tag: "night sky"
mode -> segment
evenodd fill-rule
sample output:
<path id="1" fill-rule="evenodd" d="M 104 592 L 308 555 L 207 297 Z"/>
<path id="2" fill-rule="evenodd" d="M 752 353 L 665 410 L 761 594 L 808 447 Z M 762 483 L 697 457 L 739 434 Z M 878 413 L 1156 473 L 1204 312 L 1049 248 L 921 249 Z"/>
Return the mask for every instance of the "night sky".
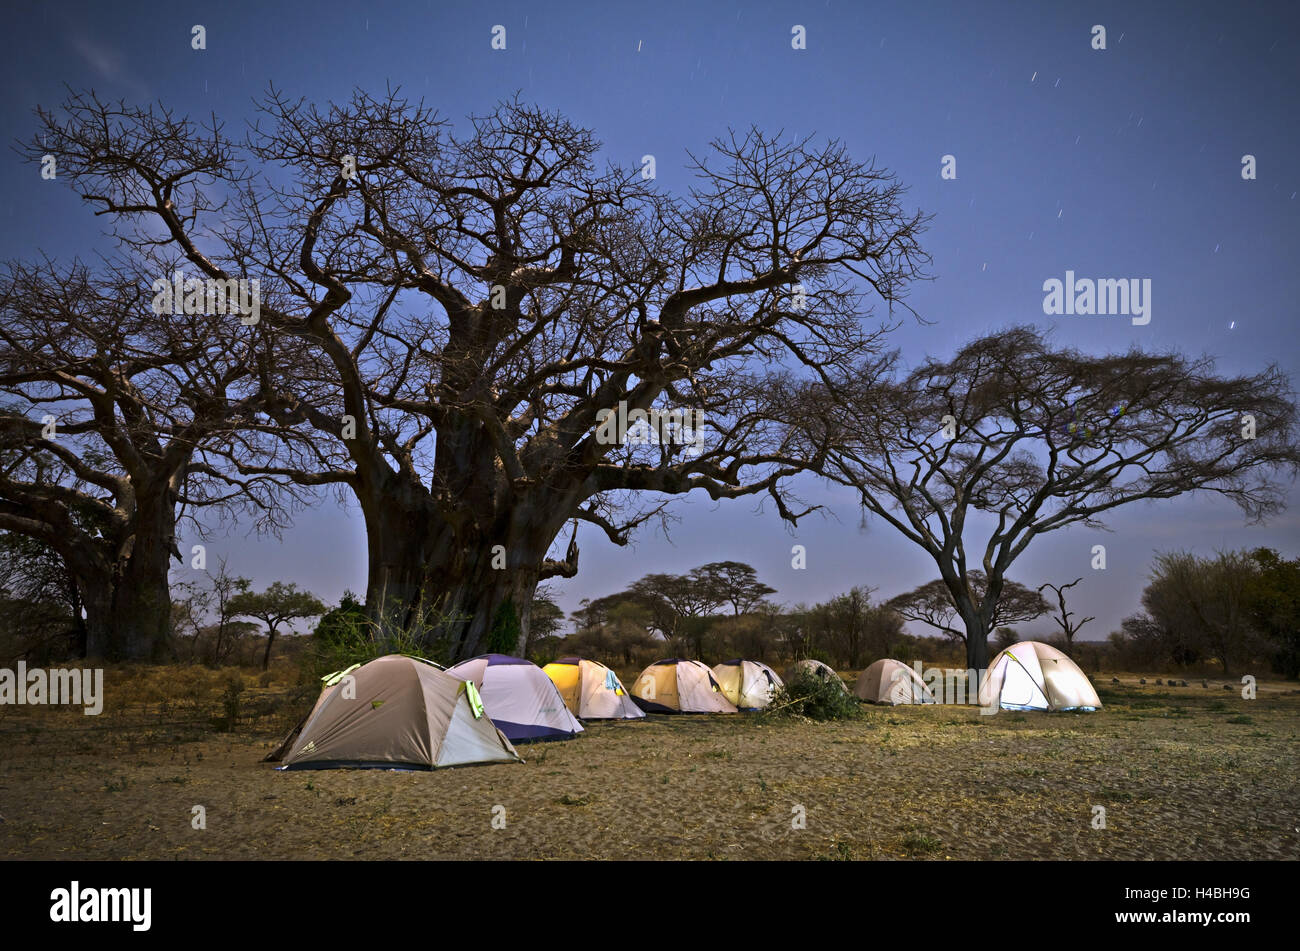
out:
<path id="1" fill-rule="evenodd" d="M 515 93 L 593 130 L 612 159 L 631 166 L 654 154 L 661 188 L 681 194 L 690 186 L 686 157 L 732 126 L 840 138 L 856 159 L 874 158 L 911 187 L 905 204 L 935 216 L 923 241 L 935 280 L 914 286 L 909 301 L 930 325 L 908 319 L 890 340 L 908 362 L 951 353 L 964 339 L 1017 322 L 1053 328 L 1056 341 L 1099 352 L 1141 347 L 1213 354 L 1224 372 L 1254 372 L 1277 360 L 1295 377 L 1300 245 L 1297 92 L 1300 81 L 1300 17 L 1294 4 L 1210 3 L 568 3 L 180 3 L 152 5 L 55 2 L 10 10 L 0 128 L 8 142 L 31 136 L 35 105 L 58 106 L 68 87 L 135 102 L 156 100 L 197 118 L 214 113 L 236 131 L 268 84 L 319 102 L 396 85 L 458 122 Z M 786 604 L 813 602 L 865 583 L 886 598 L 938 575 L 932 563 L 880 521 L 862 521 L 851 492 L 803 480 L 802 497 L 828 507 L 790 532 L 769 506 L 679 499 L 671 541 L 649 532 L 624 550 L 584 527 L 580 575 L 554 586 L 563 608 L 616 590 L 648 572 L 681 572 L 715 559 L 747 560 Z M 1207 496 L 1131 506 L 1110 517 L 1108 533 L 1077 527 L 1036 540 L 1009 575 L 1027 585 L 1083 579 L 1071 607 L 1097 617 L 1080 636 L 1102 638 L 1137 608 L 1153 551 L 1270 545 L 1294 556 L 1300 548 L 1300 511 L 1292 509 L 1266 526 L 1249 526 L 1231 503 Z M 331 600 L 365 582 L 364 533 L 359 515 L 327 501 L 300 516 L 281 543 L 234 527 L 209 542 L 209 566 L 220 556 L 259 587 L 277 579 L 296 582 Z M 48 182 L 11 152 L 0 186 L 0 258 L 90 257 L 105 246 L 98 221 L 62 182 Z M 1069 270 L 1081 277 L 1151 279 L 1151 321 L 1135 327 L 1128 317 L 1043 316 L 1043 282 Z M 1108 570 L 1090 570 L 1091 546 L 1107 546 Z M 793 544 L 807 546 L 808 570 L 791 570 Z M 207 27 L 207 51 L 189 47 L 194 23 Z M 507 50 L 489 48 L 495 24 L 507 27 Z M 1242 155 L 1256 156 L 1257 180 L 1242 180 Z M 806 27 L 807 50 L 790 48 L 794 25 Z M 1106 26 L 1106 50 L 1091 48 L 1094 24 Z M 956 158 L 956 180 L 939 176 L 945 154 Z M 1045 617 L 1020 633 L 1049 633 Z"/>

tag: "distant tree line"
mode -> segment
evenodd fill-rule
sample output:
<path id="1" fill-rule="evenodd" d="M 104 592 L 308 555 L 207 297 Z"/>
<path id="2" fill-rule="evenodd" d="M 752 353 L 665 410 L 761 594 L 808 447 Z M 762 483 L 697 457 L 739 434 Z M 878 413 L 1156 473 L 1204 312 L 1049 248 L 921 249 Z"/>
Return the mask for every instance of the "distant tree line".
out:
<path id="1" fill-rule="evenodd" d="M 778 665 L 810 657 L 843 669 L 860 669 L 881 656 L 964 662 L 960 633 L 949 625 L 938 626 L 943 637 L 917 637 L 904 630 L 907 620 L 927 620 L 907 606 L 922 599 L 922 588 L 886 602 L 875 598 L 876 588 L 863 584 L 819 603 L 783 607 L 769 599 L 777 591 L 757 578 L 757 570 L 741 561 L 707 563 L 681 575 L 662 573 L 648 574 L 620 592 L 584 601 L 571 617 L 572 632 L 534 639 L 531 656 L 540 663 L 565 654 L 588 656 L 626 669 L 671 656 L 699 659 L 711 664 L 737 656 Z M 1025 615 L 1023 588 L 1011 582 L 1007 619 L 1038 615 L 1048 608 L 1043 601 L 1037 613 Z M 949 602 L 948 619 L 955 613 Z M 924 586 L 925 595 L 936 586 Z"/>
<path id="2" fill-rule="evenodd" d="M 1292 679 L 1300 675 L 1300 558 L 1288 560 L 1270 548 L 1223 552 L 1207 557 L 1184 551 L 1161 553 L 1155 558 L 1150 581 L 1142 594 L 1142 611 L 1123 620 L 1121 630 L 1111 633 L 1109 641 L 1118 658 L 1133 669 L 1148 669 L 1165 665 L 1188 668 L 1216 665 L 1227 677 L 1266 669 Z"/>

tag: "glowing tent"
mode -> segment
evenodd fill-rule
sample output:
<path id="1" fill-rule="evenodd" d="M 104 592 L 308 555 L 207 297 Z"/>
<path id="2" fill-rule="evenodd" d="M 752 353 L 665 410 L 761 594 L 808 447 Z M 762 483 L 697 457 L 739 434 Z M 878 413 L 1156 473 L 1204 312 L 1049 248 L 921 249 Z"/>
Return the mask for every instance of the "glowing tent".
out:
<path id="1" fill-rule="evenodd" d="M 763 663 L 739 659 L 732 659 L 713 666 L 712 671 L 725 697 L 738 708 L 744 710 L 756 710 L 766 708 L 771 702 L 776 692 L 783 684 L 779 676 L 769 667 Z"/>
<path id="2" fill-rule="evenodd" d="M 581 719 L 629 719 L 642 718 L 646 715 L 633 701 L 613 670 L 595 661 L 571 657 L 561 659 L 545 666 L 543 670 L 556 686 L 570 712 Z"/>
<path id="3" fill-rule="evenodd" d="M 649 712 L 674 713 L 737 713 L 737 708 L 727 699 L 709 667 L 700 661 L 679 659 L 660 660 L 646 668 L 632 686 L 632 694 L 638 706 Z"/>
<path id="4" fill-rule="evenodd" d="M 570 738 L 583 731 L 583 727 L 570 712 L 552 680 L 536 665 L 527 660 L 500 654 L 487 654 L 464 661 L 448 669 L 448 673 L 460 679 L 472 681 L 479 690 L 486 713 L 512 743 Z"/>
<path id="5" fill-rule="evenodd" d="M 1024 641 L 1015 644 L 998 654 L 991 664 L 980 687 L 979 703 L 986 707 L 996 705 L 1004 709 L 1053 711 L 1060 710 L 1096 711 L 1102 705 L 1091 682 L 1073 661 L 1059 650 L 1041 642 Z"/>

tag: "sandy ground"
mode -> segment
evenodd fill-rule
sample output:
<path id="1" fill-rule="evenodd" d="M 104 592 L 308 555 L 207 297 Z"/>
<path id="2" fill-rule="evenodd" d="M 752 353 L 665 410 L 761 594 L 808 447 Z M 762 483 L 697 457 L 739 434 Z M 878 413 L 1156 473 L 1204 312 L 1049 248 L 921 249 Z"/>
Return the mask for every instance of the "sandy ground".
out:
<path id="1" fill-rule="evenodd" d="M 655 717 L 639 722 L 595 723 L 577 740 L 520 747 L 527 763 L 467 767 L 436 772 L 346 771 L 283 772 L 259 761 L 277 739 L 271 731 L 223 733 L 123 715 L 92 717 L 50 708 L 0 708 L 0 855 L 10 859 L 327 859 L 540 859 L 1300 859 L 1300 693 L 1293 684 L 1263 685 L 1258 699 L 1248 701 L 1214 681 L 1209 689 L 1108 684 L 1098 677 L 1107 709 L 1097 714 L 980 714 L 976 708 L 870 707 L 862 720 L 837 723 L 773 721 L 751 716 Z M 194 806 L 205 808 L 206 829 L 193 829 Z M 1104 807 L 1106 829 L 1094 829 L 1095 806 Z"/>

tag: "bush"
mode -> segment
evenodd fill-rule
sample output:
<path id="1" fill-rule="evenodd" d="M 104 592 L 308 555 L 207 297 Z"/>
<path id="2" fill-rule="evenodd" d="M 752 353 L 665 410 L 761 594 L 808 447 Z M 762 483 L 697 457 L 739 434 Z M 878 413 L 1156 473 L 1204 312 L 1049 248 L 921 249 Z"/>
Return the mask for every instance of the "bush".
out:
<path id="1" fill-rule="evenodd" d="M 312 637 L 311 649 L 303 654 L 302 667 L 304 679 L 308 684 L 328 674 L 390 654 L 406 654 L 446 665 L 446 645 L 434 639 L 431 634 L 439 624 L 429 613 L 408 627 L 399 622 L 400 606 L 395 606 L 385 612 L 385 616 L 378 620 L 367 618 L 363 606 L 348 593 L 340 606 L 323 617 Z"/>
<path id="2" fill-rule="evenodd" d="M 235 730 L 239 718 L 241 697 L 245 689 L 242 677 L 237 674 L 232 674 L 226 684 L 225 689 L 221 695 L 221 715 L 214 719 L 214 725 L 219 732 L 231 732 Z"/>
<path id="3" fill-rule="evenodd" d="M 350 590 L 344 592 L 339 606 L 320 617 L 312 636 L 318 644 L 331 646 L 354 640 L 358 633 L 364 629 L 366 620 L 364 606 Z"/>
<path id="4" fill-rule="evenodd" d="M 862 715 L 861 704 L 836 680 L 825 680 L 810 671 L 800 670 L 778 690 L 767 712 L 777 716 L 801 716 L 820 721 L 855 719 Z"/>

